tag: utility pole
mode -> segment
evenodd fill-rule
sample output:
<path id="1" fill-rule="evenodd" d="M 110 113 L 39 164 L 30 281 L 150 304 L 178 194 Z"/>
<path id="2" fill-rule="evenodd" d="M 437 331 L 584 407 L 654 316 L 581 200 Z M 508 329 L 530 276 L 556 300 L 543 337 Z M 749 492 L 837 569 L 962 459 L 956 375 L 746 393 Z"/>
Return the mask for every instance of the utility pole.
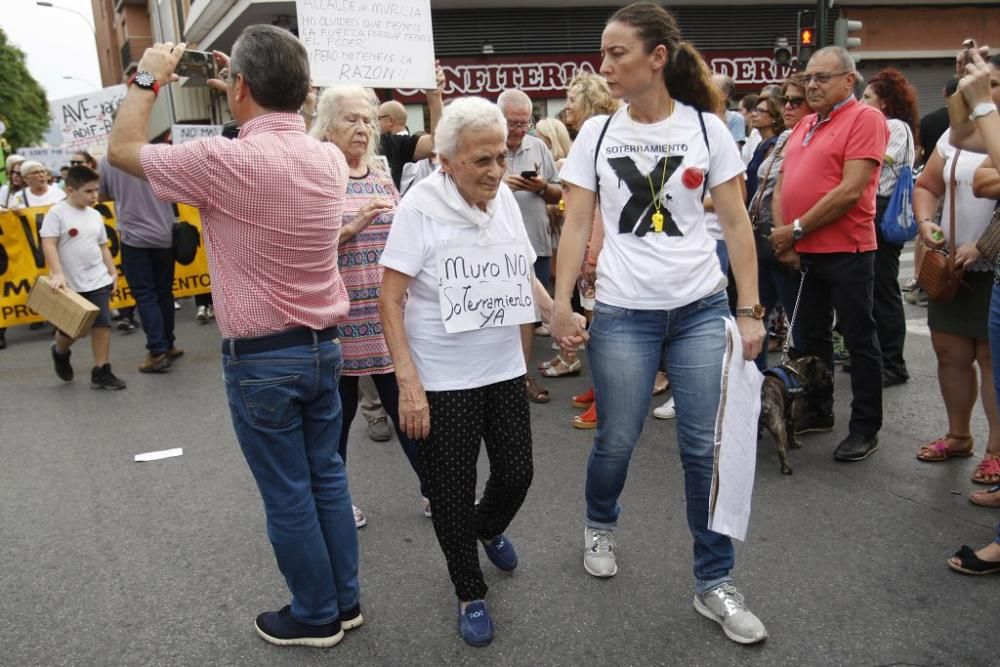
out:
<path id="1" fill-rule="evenodd" d="M 828 0 L 817 0 L 816 11 L 816 43 L 820 49 L 830 44 L 830 41 L 827 33 L 828 13 Z M 833 0 L 829 0 L 830 7 L 833 3 Z"/>

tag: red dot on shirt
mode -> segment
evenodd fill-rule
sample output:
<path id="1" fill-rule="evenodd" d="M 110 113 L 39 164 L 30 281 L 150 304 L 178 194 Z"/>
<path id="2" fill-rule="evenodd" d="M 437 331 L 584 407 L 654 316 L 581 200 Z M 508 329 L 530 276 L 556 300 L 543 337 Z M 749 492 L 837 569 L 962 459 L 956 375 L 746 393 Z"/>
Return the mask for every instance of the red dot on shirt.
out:
<path id="1" fill-rule="evenodd" d="M 685 187 L 689 189 L 695 189 L 701 186 L 704 180 L 704 174 L 702 170 L 696 167 L 689 167 L 682 173 L 682 181 Z"/>
<path id="2" fill-rule="evenodd" d="M 75 228 L 70 228 L 68 231 L 68 236 L 73 237 L 77 236 L 78 232 L 79 231 Z"/>

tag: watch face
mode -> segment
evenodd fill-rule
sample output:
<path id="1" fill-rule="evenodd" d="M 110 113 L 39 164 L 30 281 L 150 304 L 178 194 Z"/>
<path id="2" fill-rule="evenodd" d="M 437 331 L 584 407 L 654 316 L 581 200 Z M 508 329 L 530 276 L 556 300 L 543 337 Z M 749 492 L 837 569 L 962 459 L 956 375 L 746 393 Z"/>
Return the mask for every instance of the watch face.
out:
<path id="1" fill-rule="evenodd" d="M 155 77 L 151 73 L 147 72 L 138 72 L 135 77 L 135 81 L 139 86 L 147 88 L 152 87 L 155 82 Z"/>

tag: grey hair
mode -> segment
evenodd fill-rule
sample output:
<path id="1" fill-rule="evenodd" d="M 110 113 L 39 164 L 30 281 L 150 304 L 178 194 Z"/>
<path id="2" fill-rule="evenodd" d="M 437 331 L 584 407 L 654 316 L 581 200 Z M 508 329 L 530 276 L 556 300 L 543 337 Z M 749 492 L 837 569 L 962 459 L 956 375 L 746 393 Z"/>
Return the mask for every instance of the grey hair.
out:
<path id="1" fill-rule="evenodd" d="M 352 100 L 361 100 L 366 104 L 368 115 L 366 123 L 371 133 L 363 160 L 366 165 L 374 169 L 383 169 L 382 163 L 377 158 L 380 134 L 377 122 L 377 99 L 372 90 L 356 85 L 344 85 L 327 88 L 322 94 L 317 105 L 317 116 L 311 127 L 309 134 L 320 141 L 328 141 L 329 132 L 342 114 L 345 101 Z"/>
<path id="2" fill-rule="evenodd" d="M 730 76 L 723 74 L 714 74 L 712 78 L 713 82 L 722 92 L 727 102 L 731 97 L 735 89 L 735 82 Z"/>
<path id="3" fill-rule="evenodd" d="M 505 89 L 499 96 L 496 103 L 501 112 L 505 112 L 513 108 L 525 109 L 529 111 L 533 110 L 532 102 L 529 96 L 521 90 L 515 89 Z"/>
<path id="4" fill-rule="evenodd" d="M 6 157 L 5 166 L 6 170 L 9 171 L 17 164 L 25 161 L 26 158 L 18 154 L 12 154 Z"/>
<path id="5" fill-rule="evenodd" d="M 41 162 L 34 160 L 26 160 L 21 163 L 21 172 L 24 177 L 30 172 L 41 170 L 48 174 L 49 174 L 48 168 Z"/>
<path id="6" fill-rule="evenodd" d="M 833 55 L 838 61 L 840 66 L 844 71 L 857 74 L 855 62 L 853 58 L 847 50 L 838 46 L 830 46 L 819 49 L 815 52 L 811 59 Z"/>
<path id="7" fill-rule="evenodd" d="M 435 131 L 435 145 L 438 155 L 448 158 L 454 158 L 459 149 L 463 133 L 470 130 L 474 131 L 497 127 L 502 130 L 505 142 L 507 133 L 506 121 L 499 107 L 486 99 L 478 97 L 465 97 L 453 100 L 445 109 Z"/>
<path id="8" fill-rule="evenodd" d="M 242 75 L 249 89 L 251 97 L 259 106 L 271 111 L 297 112 L 306 99 L 310 84 L 310 73 L 306 49 L 291 32 L 274 26 L 259 24 L 247 26 L 242 32 L 233 47 L 230 65 L 230 76 Z"/>

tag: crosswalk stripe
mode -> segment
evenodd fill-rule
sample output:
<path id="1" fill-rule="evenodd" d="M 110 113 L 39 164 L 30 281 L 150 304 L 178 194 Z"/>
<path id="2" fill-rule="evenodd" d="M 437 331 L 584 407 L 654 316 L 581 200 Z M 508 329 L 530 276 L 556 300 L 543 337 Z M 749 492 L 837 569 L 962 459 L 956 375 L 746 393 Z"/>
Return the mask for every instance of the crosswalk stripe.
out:
<path id="1" fill-rule="evenodd" d="M 920 318 L 916 319 L 906 319 L 906 330 L 908 334 L 927 336 L 931 335 L 927 323 L 926 318 Z"/>

